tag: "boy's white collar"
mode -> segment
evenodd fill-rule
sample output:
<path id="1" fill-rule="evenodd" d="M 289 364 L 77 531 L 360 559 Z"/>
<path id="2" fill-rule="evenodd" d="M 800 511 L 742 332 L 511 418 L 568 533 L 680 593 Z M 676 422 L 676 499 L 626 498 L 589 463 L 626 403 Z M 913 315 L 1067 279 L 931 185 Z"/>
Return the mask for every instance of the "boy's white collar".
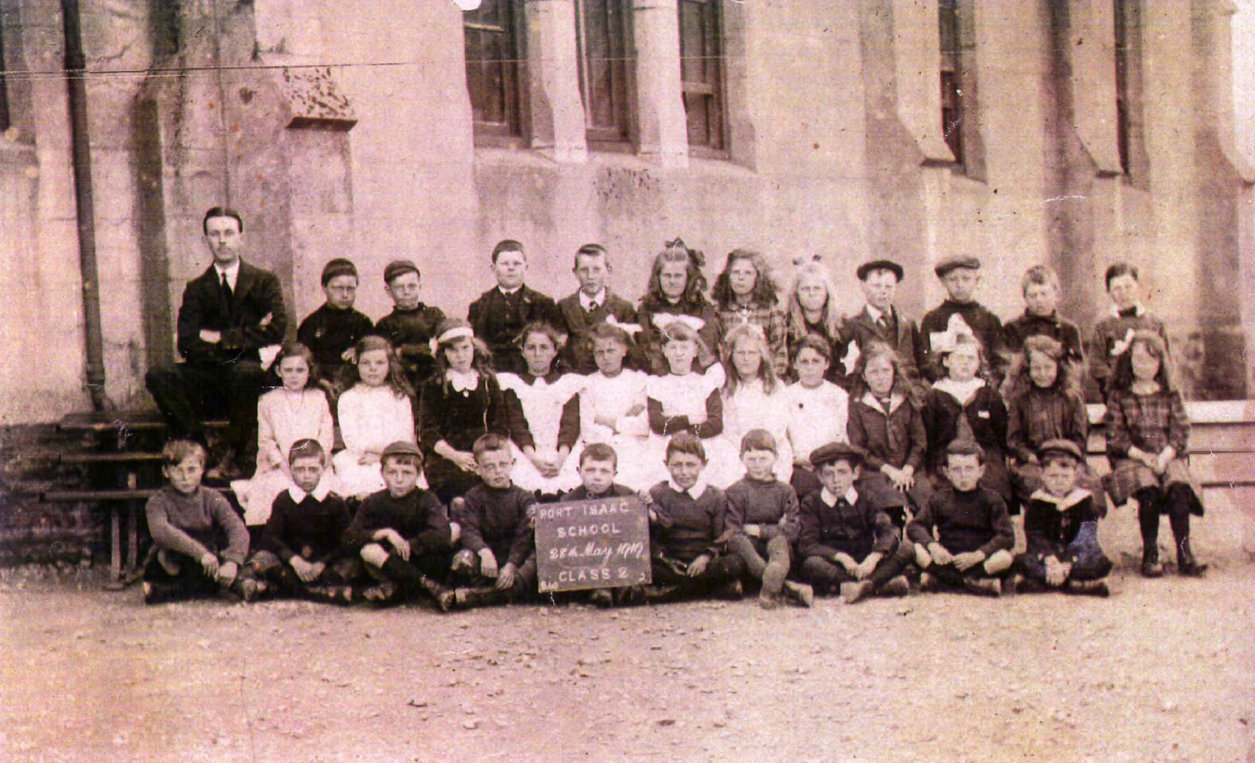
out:
<path id="1" fill-rule="evenodd" d="M 321 480 L 312 492 L 307 493 L 299 487 L 295 485 L 291 485 L 288 489 L 288 493 L 295 503 L 299 504 L 305 500 L 305 498 L 312 495 L 318 501 L 324 501 L 331 490 L 326 480 Z"/>
<path id="2" fill-rule="evenodd" d="M 821 500 L 830 507 L 835 507 L 840 499 L 843 498 L 852 506 L 856 504 L 859 496 L 855 488 L 852 486 L 841 496 L 834 495 L 827 487 L 821 488 Z"/>
<path id="3" fill-rule="evenodd" d="M 687 494 L 695 500 L 705 493 L 708 486 L 704 478 L 699 477 L 693 486 L 687 490 L 680 487 L 672 478 L 668 478 L 668 485 L 674 491 L 681 494 Z"/>
<path id="4" fill-rule="evenodd" d="M 1121 310 L 1118 305 L 1111 303 L 1109 307 L 1108 311 L 1111 316 L 1116 318 L 1120 317 Z M 1134 305 L 1133 308 L 1137 317 L 1141 317 L 1145 314 L 1146 310 L 1140 301 Z"/>
<path id="5" fill-rule="evenodd" d="M 1092 492 L 1080 487 L 1076 487 L 1065 496 L 1060 497 L 1048 492 L 1045 488 L 1039 488 L 1032 494 L 1031 499 L 1055 504 L 1058 511 L 1064 511 L 1078 504 L 1084 500 L 1092 497 Z"/>
<path id="6" fill-rule="evenodd" d="M 581 306 L 586 310 L 591 309 L 592 304 L 605 305 L 607 301 L 608 291 L 608 287 L 603 287 L 599 292 L 592 296 L 588 296 L 582 289 L 578 293 Z"/>

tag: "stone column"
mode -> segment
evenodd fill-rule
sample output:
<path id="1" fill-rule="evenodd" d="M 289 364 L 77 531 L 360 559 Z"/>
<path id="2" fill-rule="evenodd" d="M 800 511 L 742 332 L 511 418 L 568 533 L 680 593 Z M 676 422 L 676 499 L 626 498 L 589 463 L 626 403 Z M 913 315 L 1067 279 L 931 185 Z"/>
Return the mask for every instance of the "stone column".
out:
<path id="1" fill-rule="evenodd" d="M 637 106 L 640 156 L 666 167 L 687 167 L 689 153 L 681 74 L 677 0 L 634 0 L 632 21 L 635 47 Z"/>
<path id="2" fill-rule="evenodd" d="M 527 0 L 525 13 L 527 34 L 527 60 L 530 100 L 532 147 L 558 162 L 581 163 L 587 161 L 587 145 L 585 135 L 585 115 L 579 88 L 578 71 L 579 62 L 575 30 L 575 12 L 573 0 Z"/>

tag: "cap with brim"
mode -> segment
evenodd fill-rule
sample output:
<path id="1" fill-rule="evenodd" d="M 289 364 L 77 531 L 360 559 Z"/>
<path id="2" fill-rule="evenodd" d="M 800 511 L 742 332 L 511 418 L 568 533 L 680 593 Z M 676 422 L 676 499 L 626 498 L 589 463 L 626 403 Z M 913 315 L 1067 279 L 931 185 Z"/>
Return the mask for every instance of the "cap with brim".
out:
<path id="1" fill-rule="evenodd" d="M 1053 454 L 1065 454 L 1078 462 L 1083 461 L 1083 455 L 1080 449 L 1075 443 L 1070 440 L 1064 439 L 1051 439 L 1043 443 L 1038 450 L 1038 456 L 1039 460 Z"/>
<path id="2" fill-rule="evenodd" d="M 321 275 L 321 283 L 325 286 L 333 279 L 342 276 L 346 276 L 358 277 L 358 272 L 353 262 L 344 258 L 337 258 L 329 261 L 325 266 Z"/>
<path id="3" fill-rule="evenodd" d="M 407 259 L 391 261 L 386 267 L 384 271 L 384 277 L 385 283 L 390 283 L 394 278 L 407 272 L 413 272 L 420 275 L 419 267 L 412 261 Z"/>
<path id="4" fill-rule="evenodd" d="M 900 283 L 904 278 L 904 270 L 902 266 L 895 262 L 885 259 L 879 259 L 863 263 L 856 270 L 857 277 L 861 281 L 866 279 L 870 273 L 879 270 L 886 270 L 892 272 Z"/>
<path id="5" fill-rule="evenodd" d="M 392 456 L 407 456 L 416 457 L 422 460 L 422 454 L 418 447 L 413 443 L 405 441 L 394 441 L 385 447 L 381 454 L 381 461 L 386 458 Z"/>
<path id="6" fill-rule="evenodd" d="M 865 452 L 859 447 L 846 443 L 832 442 L 815 449 L 810 455 L 809 459 L 812 466 L 817 467 L 840 460 L 845 460 L 853 466 L 861 465 L 865 459 Z"/>
<path id="7" fill-rule="evenodd" d="M 934 271 L 939 278 L 943 278 L 948 274 L 954 270 L 962 268 L 976 270 L 981 269 L 981 263 L 979 259 L 974 256 L 959 256 L 947 258 L 936 265 Z"/>

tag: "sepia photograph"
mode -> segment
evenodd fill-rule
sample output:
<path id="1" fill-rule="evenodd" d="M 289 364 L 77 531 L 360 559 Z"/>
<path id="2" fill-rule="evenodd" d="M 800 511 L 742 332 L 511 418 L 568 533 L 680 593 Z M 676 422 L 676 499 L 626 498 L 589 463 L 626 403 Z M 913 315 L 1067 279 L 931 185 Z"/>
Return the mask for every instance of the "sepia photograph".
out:
<path id="1" fill-rule="evenodd" d="M 14 761 L 538 760 L 980 761 L 1255 761 L 1255 0 L 0 0 L 0 647 L 0 757 Z"/>

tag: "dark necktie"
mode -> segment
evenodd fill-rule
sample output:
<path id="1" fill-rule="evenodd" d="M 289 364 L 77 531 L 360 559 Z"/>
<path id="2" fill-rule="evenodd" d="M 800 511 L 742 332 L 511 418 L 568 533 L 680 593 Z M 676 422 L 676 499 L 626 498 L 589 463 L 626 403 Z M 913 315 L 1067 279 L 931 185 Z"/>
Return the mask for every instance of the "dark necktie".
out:
<path id="1" fill-rule="evenodd" d="M 1136 306 L 1130 308 L 1119 311 L 1119 316 L 1123 318 L 1133 318 L 1137 317 L 1137 310 Z"/>
<path id="2" fill-rule="evenodd" d="M 880 330 L 886 334 L 891 334 L 889 323 L 886 314 L 882 313 L 876 320 L 876 325 Z"/>
<path id="3" fill-rule="evenodd" d="M 589 305 L 587 312 L 592 313 L 597 311 L 600 307 L 600 303 L 596 301 L 591 301 Z"/>
<path id="4" fill-rule="evenodd" d="M 228 280 L 226 272 L 221 272 L 221 290 L 227 302 L 230 303 L 233 297 L 233 292 Z"/>

